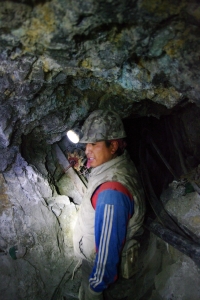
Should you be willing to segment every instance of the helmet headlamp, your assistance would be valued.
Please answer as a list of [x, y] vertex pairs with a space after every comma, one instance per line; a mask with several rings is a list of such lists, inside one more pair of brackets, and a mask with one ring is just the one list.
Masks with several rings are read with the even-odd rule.
[[67, 134], [68, 139], [73, 143], [75, 143], [75, 144], [79, 142], [82, 134], [81, 135], [81, 130], [79, 128], [76, 128], [68, 130], [66, 134]]

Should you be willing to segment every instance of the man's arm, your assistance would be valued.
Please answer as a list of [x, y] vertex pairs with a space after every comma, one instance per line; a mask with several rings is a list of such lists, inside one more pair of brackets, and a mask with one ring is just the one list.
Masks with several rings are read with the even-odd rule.
[[120, 255], [125, 242], [128, 222], [134, 211], [134, 203], [131, 195], [125, 187], [119, 183], [115, 182], [107, 182], [102, 184], [95, 194], [92, 202], [95, 209], [95, 233], [96, 253], [96, 257], [93, 270], [90, 276], [89, 282], [91, 289], [97, 292], [101, 292], [117, 279], [118, 267], [120, 260]]

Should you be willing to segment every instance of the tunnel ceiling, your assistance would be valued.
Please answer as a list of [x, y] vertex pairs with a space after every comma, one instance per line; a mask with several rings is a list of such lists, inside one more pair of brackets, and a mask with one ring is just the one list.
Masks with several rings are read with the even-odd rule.
[[200, 5], [198, 1], [155, 0], [128, 0], [120, 1], [70, 0], [34, 1], [0, 1], [0, 106], [0, 171], [5, 170], [13, 160], [20, 147], [25, 136], [31, 136], [31, 141], [37, 141], [38, 146], [44, 143], [51, 144], [60, 140], [63, 134], [67, 129], [84, 120], [88, 113], [97, 108], [109, 108], [118, 112], [122, 118], [148, 116], [159, 117], [174, 112], [177, 108], [193, 103], [196, 107], [200, 106], [199, 80], [200, 76]]

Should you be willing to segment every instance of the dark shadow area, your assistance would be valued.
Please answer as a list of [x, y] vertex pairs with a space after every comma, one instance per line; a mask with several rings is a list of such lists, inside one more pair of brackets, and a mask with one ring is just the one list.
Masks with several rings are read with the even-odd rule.
[[[124, 120], [124, 124], [127, 135], [127, 149], [139, 172], [141, 172], [141, 160], [144, 160], [155, 192], [158, 198], [172, 180], [183, 180], [200, 162], [200, 145], [199, 138], [200, 124], [198, 116], [200, 112], [200, 109], [195, 105], [191, 104], [169, 115], [160, 117], [160, 119], [152, 117], [148, 117], [134, 118], [130, 117]], [[140, 147], [145, 148], [145, 157], [140, 157]]]

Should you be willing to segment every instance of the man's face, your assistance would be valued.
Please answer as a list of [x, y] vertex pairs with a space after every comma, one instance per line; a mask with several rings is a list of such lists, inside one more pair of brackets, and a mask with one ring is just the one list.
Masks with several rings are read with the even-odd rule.
[[86, 145], [86, 149], [85, 151], [87, 158], [87, 166], [88, 168], [92, 167], [94, 168], [112, 159], [114, 155], [115, 151], [111, 142], [111, 145], [108, 147], [106, 146], [105, 141], [101, 141], [99, 142], [93, 143], [89, 143]]

